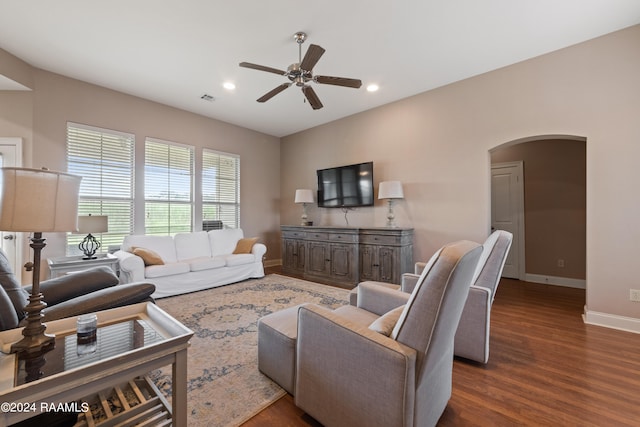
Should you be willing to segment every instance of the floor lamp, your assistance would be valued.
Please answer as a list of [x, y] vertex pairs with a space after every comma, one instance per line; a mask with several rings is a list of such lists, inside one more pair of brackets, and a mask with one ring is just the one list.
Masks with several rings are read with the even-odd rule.
[[78, 196], [81, 177], [55, 171], [20, 168], [2, 168], [2, 183], [0, 197], [0, 231], [33, 232], [30, 245], [34, 252], [32, 289], [28, 305], [24, 308], [27, 315], [27, 324], [22, 332], [23, 338], [11, 346], [11, 352], [19, 352], [34, 353], [43, 351], [53, 346], [55, 337], [45, 333], [46, 325], [42, 323], [43, 316], [42, 311], [46, 306], [40, 288], [40, 267], [41, 251], [46, 246], [45, 239], [41, 237], [43, 232], [60, 232], [75, 231], [77, 227]]

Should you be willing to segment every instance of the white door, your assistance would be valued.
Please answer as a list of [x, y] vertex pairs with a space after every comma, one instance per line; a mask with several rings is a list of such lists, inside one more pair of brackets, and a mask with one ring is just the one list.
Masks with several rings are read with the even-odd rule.
[[[22, 233], [0, 231], [0, 245], [7, 255], [19, 282], [22, 280], [21, 274], [22, 268], [22, 257], [21, 257], [23, 245], [22, 238]], [[0, 167], [18, 167], [22, 165], [22, 142], [21, 138], [6, 138], [0, 137]]]
[[525, 275], [524, 240], [524, 197], [523, 162], [493, 163], [491, 169], [491, 221], [492, 231], [498, 229], [513, 233], [513, 241], [503, 269], [503, 277], [519, 279], [524, 280]]

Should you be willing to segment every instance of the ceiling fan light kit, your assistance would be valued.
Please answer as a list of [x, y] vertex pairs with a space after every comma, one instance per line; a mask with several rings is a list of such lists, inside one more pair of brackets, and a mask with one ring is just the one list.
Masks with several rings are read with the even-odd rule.
[[348, 78], [329, 76], [314, 76], [312, 72], [313, 68], [325, 52], [325, 49], [317, 45], [310, 44], [303, 59], [302, 54], [302, 45], [308, 36], [303, 32], [296, 32], [293, 37], [299, 48], [299, 55], [298, 62], [290, 65], [286, 71], [274, 68], [246, 62], [242, 62], [238, 65], [241, 67], [263, 71], [285, 76], [291, 81], [288, 83], [283, 83], [256, 100], [261, 103], [265, 102], [294, 84], [301, 89], [306, 99], [314, 110], [321, 109], [323, 105], [312, 86], [308, 83], [326, 84], [345, 87], [356, 88], [360, 88], [362, 84], [361, 80]]

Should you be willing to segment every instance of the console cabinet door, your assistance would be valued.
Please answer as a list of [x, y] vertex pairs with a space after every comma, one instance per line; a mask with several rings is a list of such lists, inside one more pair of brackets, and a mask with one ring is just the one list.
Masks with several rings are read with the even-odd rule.
[[308, 257], [307, 272], [310, 274], [324, 276], [330, 274], [330, 261], [329, 244], [325, 242], [320, 242], [310, 241], [307, 246], [308, 252]]
[[359, 251], [360, 253], [360, 281], [378, 281], [378, 271], [379, 273], [378, 264], [377, 247], [372, 245], [360, 245]]
[[353, 283], [356, 279], [357, 271], [354, 271], [354, 251], [355, 245], [343, 244], [330, 244], [331, 256], [331, 280], [348, 283]]
[[303, 273], [305, 265], [305, 251], [306, 245], [304, 241], [292, 239], [283, 239], [283, 267], [286, 272], [297, 273]]
[[360, 281], [379, 281], [393, 283], [397, 283], [398, 259], [398, 249], [392, 246], [360, 245]]
[[398, 270], [399, 265], [398, 254], [398, 248], [385, 246], [382, 246], [377, 248], [378, 272], [378, 278], [374, 280], [391, 283], [401, 283], [396, 279], [399, 275]]

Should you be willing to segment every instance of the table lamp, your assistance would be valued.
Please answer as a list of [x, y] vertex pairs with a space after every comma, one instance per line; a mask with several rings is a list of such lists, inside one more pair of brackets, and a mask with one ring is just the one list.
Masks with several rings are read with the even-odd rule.
[[96, 259], [95, 253], [101, 246], [101, 244], [91, 233], [102, 233], [108, 231], [108, 216], [100, 215], [94, 216], [90, 214], [87, 216], [78, 216], [78, 234], [87, 234], [83, 241], [79, 243], [78, 247], [84, 254], [83, 259], [87, 260], [90, 259]]
[[27, 324], [22, 332], [23, 338], [11, 346], [11, 352], [22, 352], [33, 353], [45, 350], [54, 344], [54, 336], [45, 333], [46, 325], [42, 323], [42, 310], [47, 307], [40, 289], [40, 265], [41, 251], [46, 246], [45, 239], [41, 237], [43, 232], [59, 232], [76, 231], [77, 224], [78, 197], [81, 177], [55, 171], [21, 168], [2, 168], [2, 180], [0, 198], [0, 231], [33, 232], [30, 245], [34, 252], [32, 289], [28, 305], [24, 308], [27, 315]]
[[397, 227], [395, 220], [395, 216], [393, 210], [393, 204], [396, 199], [403, 199], [404, 197], [402, 185], [400, 181], [385, 181], [379, 183], [378, 199], [387, 199], [388, 203], [387, 223], [386, 226], [389, 227]]
[[295, 198], [294, 203], [303, 205], [303, 212], [301, 218], [301, 225], [305, 226], [308, 225], [307, 217], [307, 203], [312, 203], [314, 202], [312, 190], [308, 189], [297, 189], [295, 194]]

